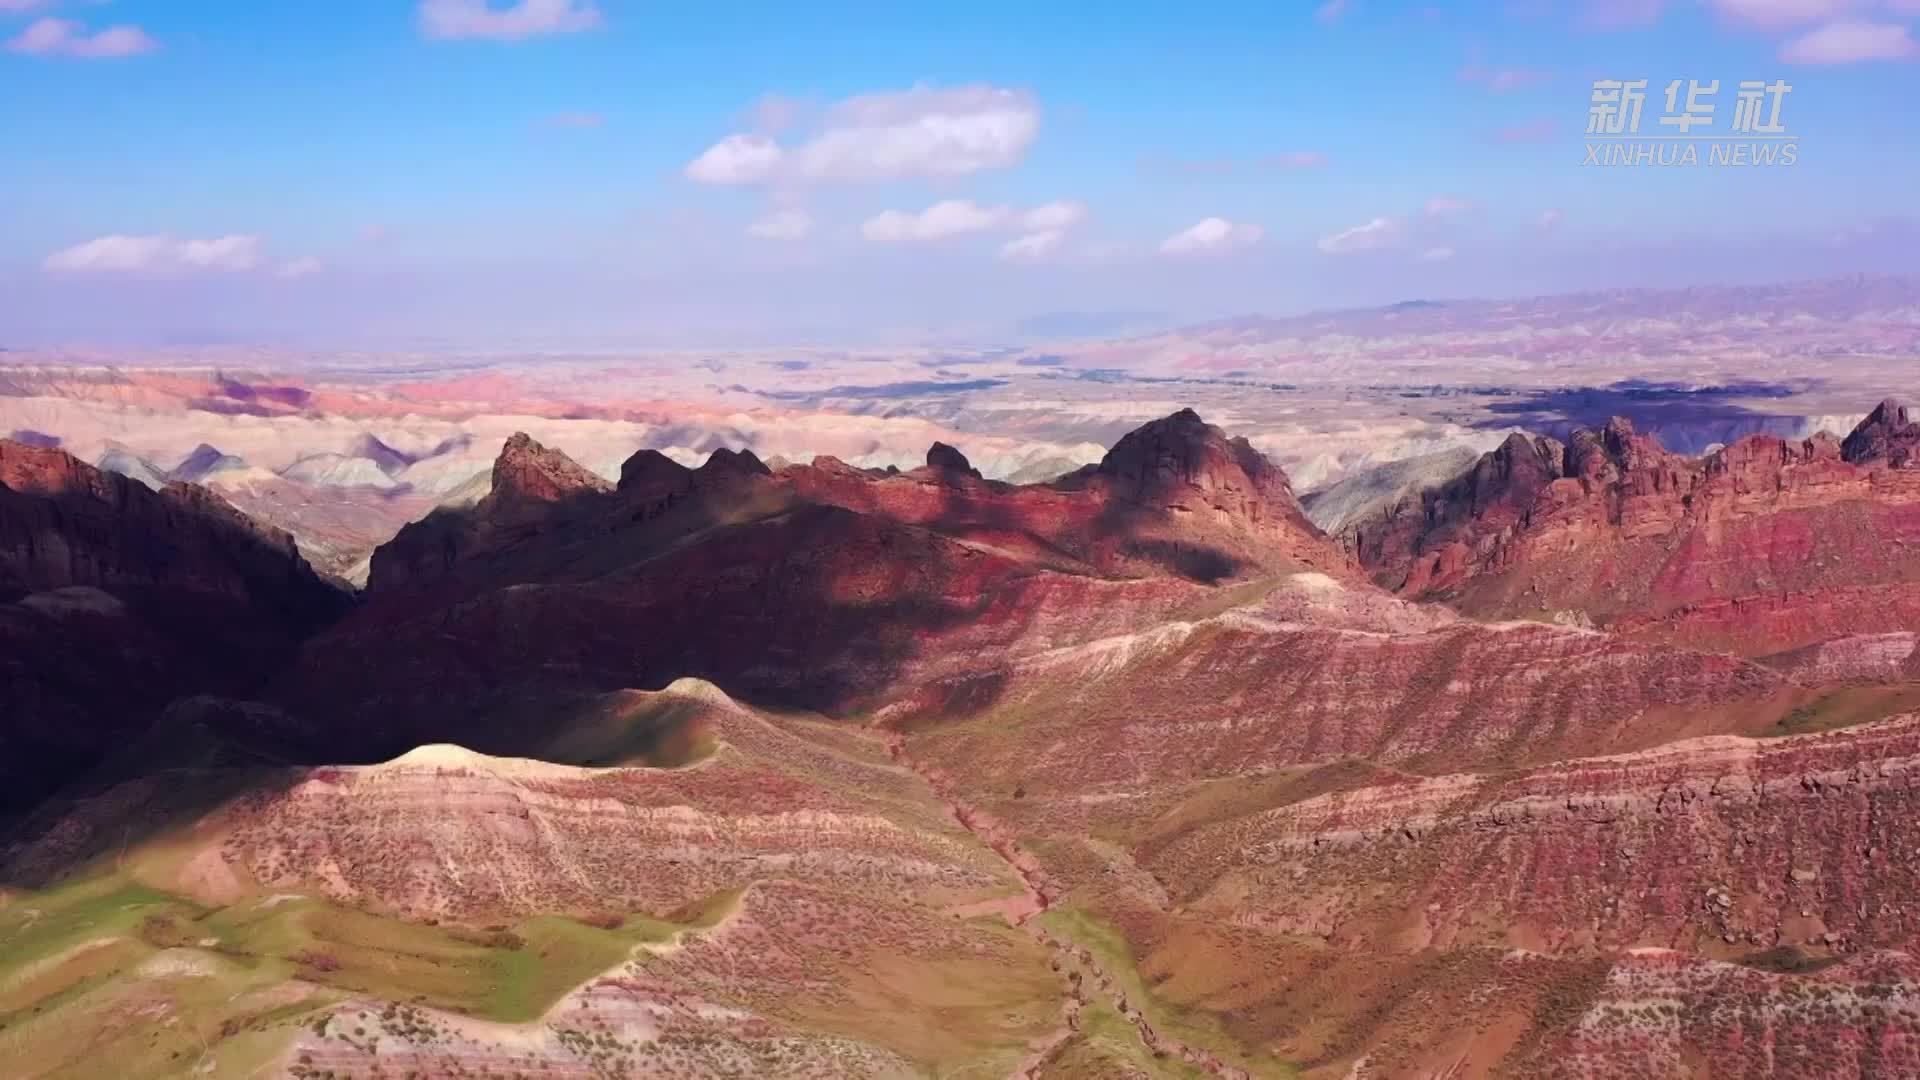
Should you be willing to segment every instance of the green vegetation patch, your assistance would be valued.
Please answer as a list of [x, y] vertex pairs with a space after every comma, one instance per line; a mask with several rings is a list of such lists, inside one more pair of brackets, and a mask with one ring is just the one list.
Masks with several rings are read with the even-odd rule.
[[283, 960], [300, 979], [348, 993], [417, 1004], [504, 1022], [524, 1022], [537, 1018], [569, 991], [624, 960], [638, 943], [666, 941], [677, 927], [645, 918], [598, 919], [599, 926], [554, 915], [486, 927], [439, 926], [409, 922], [303, 899], [267, 906], [260, 904], [226, 909], [209, 917], [205, 924], [241, 955]]
[[[1224, 1060], [1244, 1065], [1250, 1064], [1238, 1042], [1225, 1031], [1217, 1017], [1200, 1010], [1177, 1006], [1153, 995], [1141, 976], [1131, 950], [1120, 930], [1083, 907], [1056, 907], [1036, 917], [1041, 926], [1057, 937], [1088, 950], [1134, 1009], [1138, 1009], [1161, 1036], [1216, 1053]], [[1282, 1063], [1263, 1061], [1252, 1067], [1256, 1076], [1292, 1076], [1295, 1071]], [[1102, 1007], [1111, 1012], [1111, 1000], [1098, 996], [1083, 1018], [1092, 1023]], [[1113, 1019], [1130, 1027], [1130, 1023], [1115, 1013]]]
[[[101, 1061], [113, 1060], [116, 1076], [175, 1076], [206, 1067], [214, 1076], [243, 1075], [268, 1063], [321, 1008], [348, 996], [364, 996], [511, 1023], [536, 1020], [563, 996], [626, 959], [639, 944], [669, 941], [684, 924], [613, 914], [583, 919], [548, 915], [488, 927], [411, 923], [298, 896], [255, 898], [216, 909], [138, 884], [116, 871], [48, 890], [15, 893], [0, 911], [0, 1062], [23, 1063], [28, 1076], [88, 1077]], [[681, 912], [688, 925], [710, 925], [730, 911], [737, 896], [725, 893]]]

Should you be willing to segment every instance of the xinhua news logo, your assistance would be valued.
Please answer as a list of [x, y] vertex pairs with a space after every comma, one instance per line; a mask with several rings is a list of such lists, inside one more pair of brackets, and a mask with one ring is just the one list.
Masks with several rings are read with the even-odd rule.
[[1720, 81], [1672, 80], [1664, 90], [1664, 108], [1650, 132], [1642, 133], [1642, 117], [1649, 81], [1644, 79], [1628, 81], [1598, 80], [1593, 83], [1587, 122], [1584, 167], [1682, 167], [1686, 166], [1769, 167], [1793, 166], [1798, 160], [1798, 136], [1790, 132], [1783, 118], [1785, 101], [1794, 88], [1784, 81], [1742, 81], [1736, 85], [1729, 124], [1716, 127]]

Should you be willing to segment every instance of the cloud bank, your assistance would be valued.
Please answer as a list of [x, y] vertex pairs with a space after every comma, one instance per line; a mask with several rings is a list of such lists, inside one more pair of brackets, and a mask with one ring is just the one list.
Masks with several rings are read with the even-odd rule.
[[[203, 239], [174, 237], [162, 234], [131, 235], [115, 234], [99, 237], [52, 253], [43, 260], [43, 270], [60, 275], [127, 275], [172, 276], [202, 273], [244, 273], [268, 267], [260, 236], [248, 234], [235, 234]], [[301, 257], [277, 265], [274, 275], [285, 278], [305, 277], [322, 269], [322, 263], [311, 257]]]
[[1265, 229], [1258, 225], [1232, 222], [1218, 216], [1207, 218], [1165, 240], [1160, 249], [1163, 254], [1181, 256], [1219, 255], [1253, 246], [1263, 238]]
[[690, 162], [683, 171], [687, 178], [702, 184], [729, 185], [880, 182], [912, 178], [949, 178], [1016, 165], [1039, 134], [1039, 108], [1030, 95], [1015, 90], [979, 85], [945, 89], [925, 87], [851, 97], [827, 109], [813, 129], [786, 143], [762, 132], [743, 132], [726, 135]]
[[417, 13], [421, 30], [428, 37], [442, 40], [479, 39], [514, 41], [541, 35], [575, 33], [597, 28], [603, 21], [600, 12], [590, 0], [523, 0], [498, 9], [485, 0], [423, 0]]
[[90, 34], [79, 22], [51, 17], [43, 17], [33, 22], [6, 43], [8, 51], [29, 55], [60, 56], [82, 59], [108, 59], [134, 56], [154, 51], [159, 44], [138, 26], [114, 25]]

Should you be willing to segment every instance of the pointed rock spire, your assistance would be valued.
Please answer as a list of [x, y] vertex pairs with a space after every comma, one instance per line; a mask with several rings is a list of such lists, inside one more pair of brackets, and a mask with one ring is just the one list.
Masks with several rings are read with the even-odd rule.
[[1916, 458], [1916, 448], [1920, 446], [1920, 427], [1911, 422], [1907, 408], [1892, 398], [1883, 401], [1842, 441], [1841, 450], [1844, 460], [1857, 464], [1883, 460], [1895, 468], [1905, 467]]
[[580, 465], [560, 450], [545, 447], [523, 432], [517, 432], [507, 440], [493, 467], [493, 497], [497, 503], [521, 504], [532, 503], [552, 503], [580, 493], [604, 493], [612, 490], [613, 485]]
[[926, 466], [938, 473], [967, 475], [977, 479], [981, 478], [980, 472], [971, 466], [970, 462], [960, 450], [943, 442], [935, 441], [926, 454]]
[[709, 476], [719, 475], [770, 476], [772, 471], [749, 449], [736, 451], [723, 447], [714, 450], [707, 461], [697, 471]]
[[1174, 503], [1197, 491], [1206, 495], [1278, 501], [1297, 510], [1297, 504], [1285, 473], [1243, 438], [1228, 438], [1222, 430], [1208, 423], [1188, 407], [1129, 432], [1105, 456], [1096, 470], [1120, 496], [1142, 503]]

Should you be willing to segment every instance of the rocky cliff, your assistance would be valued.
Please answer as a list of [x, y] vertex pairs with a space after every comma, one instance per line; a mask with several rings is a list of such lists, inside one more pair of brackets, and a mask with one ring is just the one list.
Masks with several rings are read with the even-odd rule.
[[[1908, 468], [1912, 428], [1898, 407], [1886, 402], [1841, 443], [1823, 434], [1801, 441], [1754, 434], [1700, 459], [1674, 455], [1617, 418], [1599, 431], [1578, 431], [1566, 445], [1516, 434], [1455, 482], [1398, 505], [1356, 532], [1355, 551], [1378, 581], [1409, 596], [1447, 600], [1470, 612], [1489, 615], [1567, 615], [1598, 620], [1658, 618], [1691, 606], [1877, 584], [1900, 586], [1920, 579], [1920, 473]], [[1761, 653], [1807, 643], [1790, 635], [1742, 645]]]
[[146, 729], [169, 700], [201, 690], [236, 692], [253, 687], [288, 660], [297, 641], [345, 611], [348, 595], [317, 578], [284, 532], [257, 525], [205, 488], [176, 482], [156, 491], [126, 477], [101, 471], [59, 450], [0, 440], [0, 811], [25, 808], [96, 762], [104, 753]]

